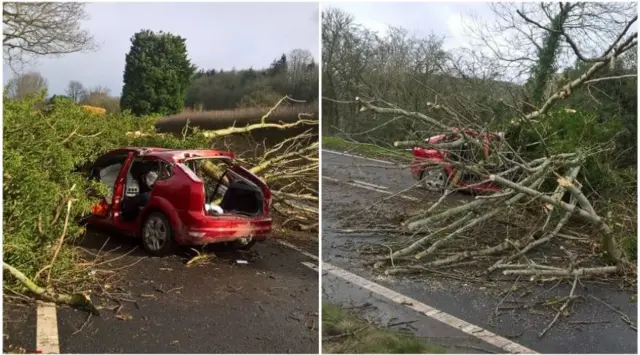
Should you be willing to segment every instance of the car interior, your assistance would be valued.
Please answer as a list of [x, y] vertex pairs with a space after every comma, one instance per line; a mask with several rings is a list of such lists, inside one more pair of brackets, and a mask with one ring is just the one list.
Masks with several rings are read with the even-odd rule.
[[[238, 174], [225, 162], [219, 159], [194, 159], [186, 162], [186, 166], [194, 172], [205, 183], [205, 206], [213, 204], [220, 207], [224, 213], [251, 216], [257, 215], [263, 213], [263, 198], [261, 189], [253, 183]], [[209, 214], [209, 209], [205, 208]]]
[[168, 171], [167, 164], [157, 160], [152, 160], [140, 158], [136, 158], [132, 163], [127, 176], [125, 187], [125, 193], [121, 205], [121, 213], [125, 220], [134, 221], [138, 216], [141, 211], [146, 205], [148, 201], [156, 179], [149, 179], [149, 174], [153, 172], [158, 179], [168, 177]]

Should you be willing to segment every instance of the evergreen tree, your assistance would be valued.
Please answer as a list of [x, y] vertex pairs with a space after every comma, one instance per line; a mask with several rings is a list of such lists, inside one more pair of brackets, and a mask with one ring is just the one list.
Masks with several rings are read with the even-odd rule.
[[188, 57], [184, 38], [168, 33], [159, 32], [157, 34], [149, 30], [144, 30], [135, 34], [131, 39], [132, 45], [130, 51], [126, 57], [126, 65], [124, 73], [124, 85], [120, 105], [123, 110], [130, 109], [135, 115], [160, 114], [171, 114], [181, 112], [184, 106], [186, 92], [196, 69], [191, 63]]

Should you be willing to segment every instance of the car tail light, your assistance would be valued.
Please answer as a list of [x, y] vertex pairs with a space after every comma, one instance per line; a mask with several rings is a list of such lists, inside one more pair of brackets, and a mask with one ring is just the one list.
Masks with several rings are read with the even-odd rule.
[[101, 202], [93, 206], [92, 207], [92, 214], [98, 216], [103, 217], [107, 215], [109, 207], [106, 203], [102, 202]]

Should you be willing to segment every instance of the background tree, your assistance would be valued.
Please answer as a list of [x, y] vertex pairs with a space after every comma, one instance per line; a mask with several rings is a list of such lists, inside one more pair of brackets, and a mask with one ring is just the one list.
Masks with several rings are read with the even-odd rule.
[[270, 107], [281, 98], [286, 95], [298, 100], [302, 100], [310, 103], [318, 100], [318, 82], [319, 78], [318, 67], [314, 61], [311, 53], [305, 50], [296, 49], [275, 59], [268, 68], [262, 69], [251, 68], [247, 69], [225, 71], [212, 69], [208, 70], [201, 69], [194, 76], [187, 93], [185, 106], [200, 110], [207, 110], [230, 109], [241, 107]]
[[81, 104], [86, 105], [105, 108], [108, 113], [115, 113], [120, 112], [120, 98], [111, 96], [110, 93], [110, 89], [106, 87], [98, 86], [86, 91], [85, 95], [80, 102]]
[[3, 2], [3, 49], [4, 61], [15, 71], [31, 60], [40, 56], [59, 55], [96, 49], [97, 45], [88, 31], [81, 29], [81, 21], [86, 20], [88, 17], [85, 11], [85, 4], [77, 2]]
[[31, 72], [19, 75], [11, 79], [6, 86], [8, 98], [22, 99], [30, 95], [40, 94], [42, 90], [46, 90], [48, 86], [47, 80], [38, 72]]
[[541, 3], [495, 3], [490, 5], [495, 18], [490, 21], [475, 19], [467, 24], [467, 29], [472, 40], [472, 47], [483, 48], [487, 60], [493, 60], [500, 65], [501, 79], [526, 84], [525, 91], [526, 102], [530, 104], [540, 100], [544, 93], [548, 92], [558, 72], [573, 66], [576, 62], [592, 59], [601, 54], [608, 54], [612, 48], [607, 48], [637, 20], [637, 7], [636, 3], [614, 2], [543, 2]]
[[149, 30], [144, 30], [135, 34], [131, 39], [132, 45], [130, 51], [127, 55], [124, 76], [124, 84], [120, 106], [124, 109], [130, 109], [135, 115], [145, 115], [153, 113], [164, 114], [171, 114], [181, 112], [184, 106], [186, 93], [195, 70], [188, 57], [184, 38], [168, 33], [159, 32], [157, 34]]
[[318, 89], [318, 72], [316, 64], [311, 53], [307, 50], [295, 49], [288, 56], [289, 60], [287, 66], [287, 75], [291, 93], [295, 98], [302, 100], [312, 100], [316, 95], [312, 93]]
[[72, 99], [74, 103], [78, 103], [81, 101], [85, 100], [87, 95], [87, 91], [81, 83], [77, 81], [70, 81], [68, 85], [68, 87], [66, 91], [66, 95]]

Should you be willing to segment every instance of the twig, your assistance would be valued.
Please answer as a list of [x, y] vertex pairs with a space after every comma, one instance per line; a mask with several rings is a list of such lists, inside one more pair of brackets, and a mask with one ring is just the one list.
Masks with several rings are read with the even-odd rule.
[[388, 328], [400, 325], [404, 325], [411, 324], [417, 322], [417, 320], [411, 320], [413, 321], [408, 321], [396, 322], [388, 324], [387, 327]]
[[327, 341], [336, 339], [355, 335], [361, 331], [371, 326], [372, 325], [368, 324], [364, 326], [357, 329], [353, 331], [331, 336], [323, 336], [323, 341]]
[[570, 302], [574, 299], [574, 295], [575, 289], [578, 281], [578, 277], [577, 274], [574, 278], [573, 284], [569, 295], [563, 305], [559, 309], [551, 323], [539, 334], [539, 338], [542, 338], [545, 334], [556, 322], [559, 317], [564, 311], [568, 306]]
[[511, 295], [516, 286], [516, 285], [520, 279], [520, 276], [518, 276], [509, 290], [506, 294], [498, 303], [494, 311], [495, 316], [498, 316], [499, 314], [499, 308], [506, 298]]
[[183, 288], [182, 286], [180, 287], [178, 287], [170, 289], [166, 291], [164, 290], [160, 287], [156, 287], [156, 291], [166, 294], [169, 294], [170, 292], [179, 290]]
[[86, 319], [83, 323], [80, 328], [73, 332], [72, 335], [74, 335], [82, 331], [89, 322], [93, 315], [91, 314], [93, 313], [89, 313]]
[[588, 296], [601, 303], [616, 313], [620, 315], [621, 319], [628, 324], [629, 324], [632, 329], [637, 331], [637, 327], [636, 326], [625, 313], [621, 312], [611, 305], [597, 297], [592, 295]]
[[[50, 286], [51, 279], [51, 275], [53, 268], [55, 262], [64, 242], [65, 237], [67, 232], [68, 225], [71, 209], [72, 202], [75, 200], [69, 199], [67, 203], [67, 210], [63, 227], [63, 230], [59, 239], [57, 246], [55, 250], [51, 261], [47, 267], [48, 271], [46, 284]], [[75, 183], [70, 190], [71, 192], [75, 187]]]

